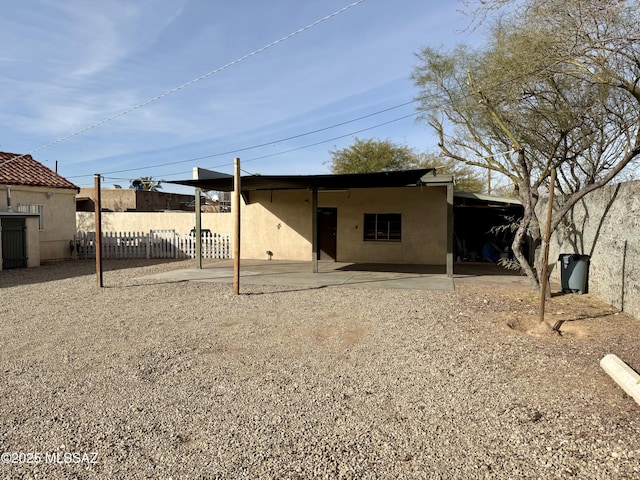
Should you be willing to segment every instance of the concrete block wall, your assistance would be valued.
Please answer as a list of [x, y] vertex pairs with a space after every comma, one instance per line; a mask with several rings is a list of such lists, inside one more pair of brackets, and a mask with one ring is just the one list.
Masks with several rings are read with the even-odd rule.
[[[573, 211], [569, 213], [564, 224], [559, 227], [550, 244], [550, 264], [557, 260], [560, 253], [577, 253], [591, 256], [589, 275], [589, 292], [607, 303], [640, 319], [640, 240], [640, 180], [606, 187], [588, 195], [574, 207]], [[557, 261], [551, 276], [560, 281], [560, 271]]]

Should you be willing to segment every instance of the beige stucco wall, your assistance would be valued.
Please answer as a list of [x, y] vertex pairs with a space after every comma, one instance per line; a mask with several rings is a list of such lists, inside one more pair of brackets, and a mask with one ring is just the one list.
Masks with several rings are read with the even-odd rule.
[[[75, 201], [76, 189], [51, 188], [22, 186], [11, 186], [11, 202], [13, 211], [17, 213], [19, 204], [44, 204], [44, 230], [38, 232], [37, 224], [35, 229], [38, 234], [40, 249], [40, 262], [52, 261], [72, 258], [69, 246], [70, 242], [73, 238], [76, 230], [75, 207]], [[0, 210], [7, 211], [7, 199], [6, 186], [0, 186]]]
[[[162, 229], [173, 230], [179, 234], [188, 234], [195, 225], [195, 212], [188, 212], [171, 211], [167, 212], [102, 212], [102, 228], [104, 232], [140, 232], [147, 233], [151, 230], [158, 230]], [[232, 231], [233, 219], [231, 213], [202, 213], [201, 220], [201, 227], [215, 233], [230, 235]], [[95, 231], [95, 214], [91, 212], [76, 212], [77, 231]]]
[[40, 240], [40, 233], [38, 229], [39, 221], [38, 217], [28, 217], [26, 220], [26, 228], [27, 232], [26, 237], [27, 267], [35, 267], [39, 266], [41, 261]]
[[[426, 264], [445, 265], [447, 245], [446, 227], [447, 217], [446, 187], [403, 188], [355, 189], [337, 192], [318, 192], [318, 207], [337, 207], [337, 261], [373, 263]], [[312, 228], [311, 191], [275, 191], [271, 192], [250, 192], [250, 203], [242, 209], [241, 258], [266, 259], [266, 250], [272, 251], [274, 259], [310, 261], [312, 254], [311, 236]], [[400, 213], [402, 217], [402, 240], [398, 242], [364, 242], [363, 237], [364, 213]]]
[[244, 205], [241, 214], [241, 258], [254, 259], [267, 259], [266, 251], [272, 251], [274, 260], [294, 260], [311, 261], [311, 231], [312, 227], [311, 218], [311, 192], [304, 190], [287, 191], [283, 190], [250, 192], [249, 197], [249, 204]]

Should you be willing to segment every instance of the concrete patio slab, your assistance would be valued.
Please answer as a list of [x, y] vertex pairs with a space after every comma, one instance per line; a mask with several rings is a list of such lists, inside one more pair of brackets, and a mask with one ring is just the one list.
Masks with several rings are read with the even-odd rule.
[[[356, 288], [379, 288], [454, 291], [453, 279], [444, 275], [444, 267], [422, 266], [379, 266], [375, 269], [369, 265], [335, 262], [319, 262], [319, 273], [313, 273], [311, 262], [243, 260], [240, 269], [240, 284], [277, 285], [312, 287], [346, 286]], [[233, 263], [230, 259], [206, 265], [201, 268], [175, 270], [144, 278], [169, 281], [193, 281], [227, 283], [233, 283]]]

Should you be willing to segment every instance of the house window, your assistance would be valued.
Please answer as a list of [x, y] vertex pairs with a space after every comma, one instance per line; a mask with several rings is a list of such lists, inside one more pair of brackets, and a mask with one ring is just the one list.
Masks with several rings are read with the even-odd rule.
[[44, 215], [44, 205], [40, 204], [24, 204], [22, 203], [18, 205], [18, 213], [24, 213], [39, 214], [39, 230], [41, 231], [45, 230]]
[[392, 213], [390, 214], [364, 214], [364, 241], [401, 241], [401, 214]]

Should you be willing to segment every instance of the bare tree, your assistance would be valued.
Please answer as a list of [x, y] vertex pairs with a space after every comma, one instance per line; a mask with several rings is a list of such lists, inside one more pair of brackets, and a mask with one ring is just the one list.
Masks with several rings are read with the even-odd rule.
[[[427, 47], [419, 55], [421, 62], [414, 72], [414, 79], [420, 91], [422, 117], [438, 134], [440, 147], [445, 156], [499, 172], [512, 180], [524, 205], [524, 216], [518, 227], [513, 245], [514, 254], [536, 290], [540, 289], [542, 235], [536, 208], [548, 185], [551, 169], [557, 168], [557, 206], [551, 226], [555, 230], [567, 213], [584, 196], [609, 182], [640, 155], [640, 17], [632, 2], [619, 1], [603, 4], [596, 0], [531, 0], [523, 4], [518, 16], [503, 16], [489, 29], [487, 50], [476, 52], [462, 46], [447, 54]], [[533, 263], [525, 256], [522, 248], [527, 234], [532, 237], [536, 253]], [[493, 2], [493, 6], [513, 3], [506, 0]]]

